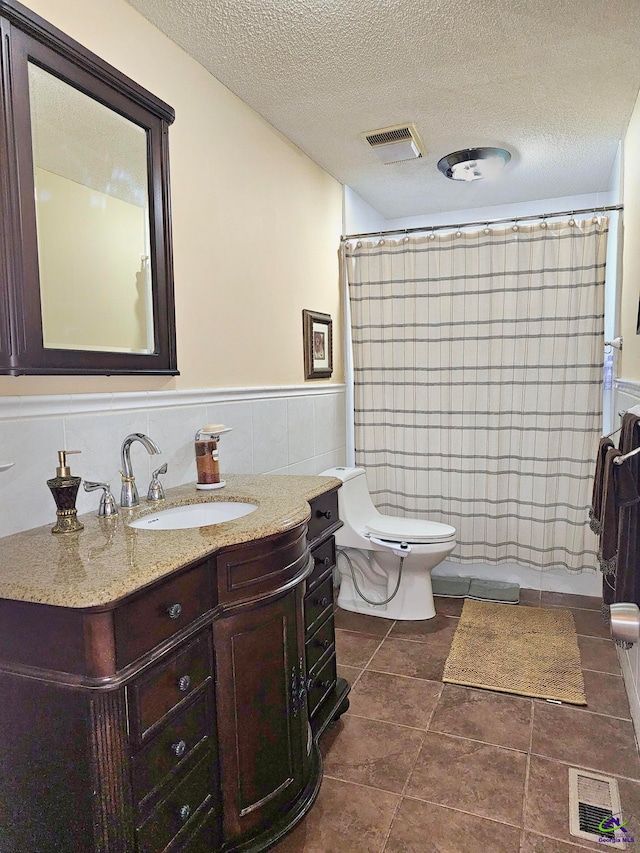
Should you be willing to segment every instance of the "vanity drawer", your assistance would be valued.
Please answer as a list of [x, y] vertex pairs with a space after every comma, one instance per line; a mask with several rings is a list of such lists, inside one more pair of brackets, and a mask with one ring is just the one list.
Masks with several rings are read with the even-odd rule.
[[308, 558], [304, 524], [273, 538], [267, 548], [264, 541], [226, 549], [217, 559], [218, 595], [220, 604], [227, 604], [248, 600], [267, 593], [302, 574], [307, 566]]
[[335, 566], [336, 559], [335, 540], [333, 536], [325, 542], [310, 551], [314, 561], [314, 567], [312, 572], [307, 581], [307, 590], [309, 591], [314, 588], [327, 573], [331, 569]]
[[335, 642], [335, 634], [333, 612], [329, 617], [305, 643], [306, 652], [307, 672], [311, 674], [318, 663], [328, 650], [334, 648]]
[[317, 673], [308, 677], [308, 697], [309, 717], [312, 718], [319, 708], [327, 694], [335, 687], [337, 677], [336, 658], [333, 653], [324, 665], [323, 665]]
[[305, 623], [305, 627], [307, 636], [312, 635], [326, 617], [332, 612], [333, 604], [333, 580], [330, 573], [327, 578], [313, 590], [306, 594], [304, 601]]
[[310, 501], [311, 513], [311, 517], [308, 523], [308, 539], [312, 541], [319, 537], [329, 528], [334, 529], [339, 526], [338, 503], [337, 489], [321, 495]]
[[148, 736], [149, 730], [175, 706], [191, 694], [212, 675], [212, 656], [210, 634], [208, 630], [199, 636], [197, 640], [181, 647], [178, 651], [132, 683], [131, 689], [131, 734], [136, 742], [140, 742]]
[[143, 593], [116, 609], [114, 618], [115, 628], [117, 668], [122, 668], [187, 626], [199, 616], [205, 613], [214, 606], [211, 581], [212, 563], [208, 560], [175, 577], [170, 578], [154, 587], [145, 589]]
[[173, 770], [186, 765], [194, 750], [209, 734], [212, 730], [210, 704], [211, 706], [211, 690], [208, 686], [194, 701], [173, 717], [148, 744], [132, 758], [132, 778], [134, 795], [136, 802], [141, 802], [164, 781], [165, 777]]
[[204, 755], [194, 767], [154, 810], [146, 821], [137, 830], [139, 853], [162, 853], [179, 832], [184, 829], [186, 834], [189, 826], [195, 828], [204, 811], [213, 804], [211, 769], [213, 763], [210, 751], [205, 751]]
[[218, 807], [209, 812], [200, 826], [196, 828], [184, 845], [178, 848], [180, 853], [212, 853], [219, 850], [222, 845], [222, 840], [221, 815]]

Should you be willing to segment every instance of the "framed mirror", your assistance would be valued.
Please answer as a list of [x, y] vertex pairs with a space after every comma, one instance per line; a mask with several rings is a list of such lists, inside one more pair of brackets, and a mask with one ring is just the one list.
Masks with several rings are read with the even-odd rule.
[[3, 281], [0, 285], [0, 372], [15, 374], [177, 374], [172, 264], [167, 135], [175, 114], [170, 107], [13, 0], [0, 0], [0, 25], [3, 37], [2, 88], [5, 131], [0, 136], [0, 186], [7, 223], [1, 248]]

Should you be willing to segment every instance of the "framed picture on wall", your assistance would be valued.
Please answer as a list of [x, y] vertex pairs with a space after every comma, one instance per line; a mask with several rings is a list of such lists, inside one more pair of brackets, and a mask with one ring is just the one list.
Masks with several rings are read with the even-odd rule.
[[303, 310], [303, 334], [304, 356], [305, 379], [315, 379], [330, 378], [333, 370], [332, 351], [332, 320], [330, 315], [311, 311]]

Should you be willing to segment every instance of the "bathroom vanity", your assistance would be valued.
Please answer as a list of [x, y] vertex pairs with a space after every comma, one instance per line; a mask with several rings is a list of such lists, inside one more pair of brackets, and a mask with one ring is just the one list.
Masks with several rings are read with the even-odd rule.
[[[308, 812], [320, 787], [322, 769], [317, 741], [327, 725], [348, 707], [348, 684], [336, 674], [332, 576], [339, 481], [325, 477], [227, 476], [227, 487], [203, 500], [247, 501], [257, 505], [256, 511], [230, 522], [184, 530], [133, 529], [127, 522], [154, 510], [145, 505], [109, 520], [83, 515], [84, 531], [53, 537], [48, 526], [2, 539], [0, 573], [0, 850], [4, 853], [161, 853], [266, 850]], [[168, 490], [166, 505], [196, 503], [204, 498], [191, 485]]]

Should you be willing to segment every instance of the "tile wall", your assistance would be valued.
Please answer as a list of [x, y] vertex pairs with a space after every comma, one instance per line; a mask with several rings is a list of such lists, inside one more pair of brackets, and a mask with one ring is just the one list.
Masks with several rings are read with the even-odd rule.
[[[167, 488], [196, 480], [193, 441], [196, 430], [208, 423], [223, 423], [233, 430], [221, 438], [219, 447], [221, 472], [238, 473], [317, 474], [327, 468], [345, 463], [345, 389], [343, 385], [303, 386], [281, 388], [235, 389], [82, 395], [0, 397], [0, 463], [15, 462], [13, 467], [0, 473], [0, 537], [55, 521], [55, 505], [45, 481], [55, 475], [58, 449], [81, 450], [81, 455], [68, 457], [72, 472], [88, 480], [109, 482], [115, 495], [120, 496], [121, 441], [131, 432], [143, 432], [152, 438], [162, 450], [162, 455], [150, 457], [139, 442], [132, 445], [131, 458], [140, 496], [145, 496], [152, 470], [167, 462], [168, 472], [162, 479]], [[99, 492], [87, 493], [80, 489], [77, 502], [79, 514], [97, 509]]]

